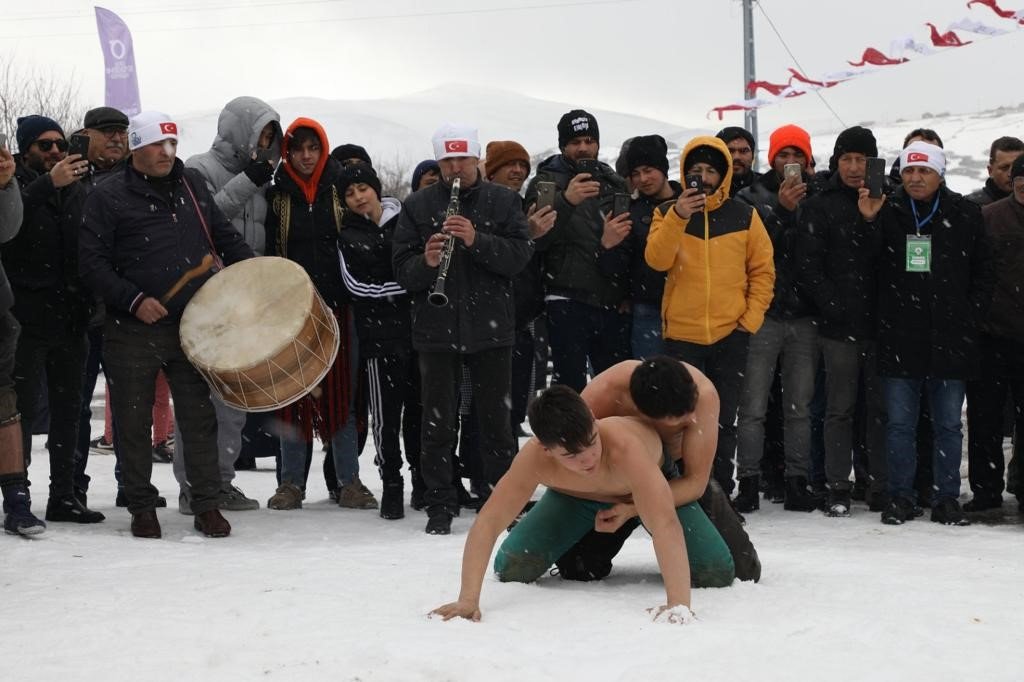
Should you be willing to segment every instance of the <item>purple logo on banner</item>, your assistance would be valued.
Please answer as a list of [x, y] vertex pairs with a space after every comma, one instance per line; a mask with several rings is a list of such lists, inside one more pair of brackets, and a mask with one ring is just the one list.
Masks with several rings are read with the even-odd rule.
[[141, 108], [131, 34], [127, 26], [120, 17], [108, 10], [97, 6], [95, 9], [98, 31], [105, 62], [105, 105], [116, 108], [131, 117], [139, 113]]

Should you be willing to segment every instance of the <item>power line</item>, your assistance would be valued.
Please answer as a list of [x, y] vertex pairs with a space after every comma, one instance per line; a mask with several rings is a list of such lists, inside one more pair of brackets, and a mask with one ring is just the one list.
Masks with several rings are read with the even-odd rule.
[[[761, 0], [755, 0], [755, 2], [771, 28], [790, 57], [803, 74], [808, 73], [797, 59], [791, 50], [772, 20], [764, 9]], [[844, 129], [848, 127], [842, 119], [822, 95], [820, 90], [813, 91]]]
[[[491, 14], [495, 13], [567, 8], [583, 6], [629, 4], [640, 2], [643, 0], [581, 0], [567, 3], [526, 5], [431, 12], [417, 12], [413, 13], [330, 18], [288, 21], [273, 20], [238, 24], [225, 24], [144, 29], [132, 29], [133, 33], [149, 33], [212, 30], [272, 26], [288, 26], [342, 22], [355, 22], [465, 15]], [[9, 39], [90, 36], [95, 34], [91, 31], [76, 33], [28, 34], [0, 36], [0, 40]], [[264, 6], [293, 5], [304, 4], [300, 2], [290, 3], [269, 2], [261, 5], [249, 5], [245, 7]], [[74, 18], [87, 18], [87, 15], [74, 15]], [[193, 12], [196, 8], [179, 10]], [[319, 0], [304, 0], [312, 4]], [[147, 11], [135, 12], [141, 15]], [[64, 18], [55, 16], [48, 19]]]

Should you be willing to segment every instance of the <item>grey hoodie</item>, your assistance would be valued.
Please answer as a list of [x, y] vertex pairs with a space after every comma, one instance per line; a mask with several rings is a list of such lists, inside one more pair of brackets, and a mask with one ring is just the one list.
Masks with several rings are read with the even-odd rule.
[[272, 122], [276, 131], [273, 145], [275, 165], [280, 159], [280, 146], [282, 135], [279, 115], [270, 105], [257, 98], [242, 96], [229, 101], [219, 116], [217, 134], [210, 151], [190, 157], [185, 166], [195, 169], [205, 178], [216, 204], [258, 256], [263, 254], [265, 245], [265, 220], [267, 212], [265, 193], [266, 186], [258, 187], [242, 172], [250, 161], [252, 153], [257, 147], [260, 134], [265, 125]]

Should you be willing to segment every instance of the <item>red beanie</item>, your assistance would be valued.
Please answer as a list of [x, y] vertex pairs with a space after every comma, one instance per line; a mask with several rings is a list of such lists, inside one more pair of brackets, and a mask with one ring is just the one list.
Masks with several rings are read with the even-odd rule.
[[773, 166], [776, 155], [785, 147], [794, 147], [801, 150], [806, 157], [808, 164], [812, 159], [812, 151], [809, 133], [797, 125], [785, 125], [775, 130], [771, 135], [768, 156], [768, 164]]

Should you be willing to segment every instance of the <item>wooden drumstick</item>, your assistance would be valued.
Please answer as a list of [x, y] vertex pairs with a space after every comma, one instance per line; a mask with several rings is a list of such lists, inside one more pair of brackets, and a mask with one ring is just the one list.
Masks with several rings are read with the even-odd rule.
[[170, 299], [179, 293], [182, 288], [192, 280], [208, 271], [212, 267], [214, 260], [212, 254], [207, 253], [202, 259], [199, 265], [186, 271], [164, 295], [160, 299], [161, 304], [166, 305]]

